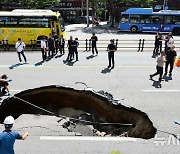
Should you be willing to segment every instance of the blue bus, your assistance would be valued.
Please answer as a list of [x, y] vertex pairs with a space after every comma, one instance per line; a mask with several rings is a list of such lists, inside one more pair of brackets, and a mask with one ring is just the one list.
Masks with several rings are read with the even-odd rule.
[[121, 13], [121, 20], [119, 24], [119, 30], [122, 31], [141, 32], [155, 32], [159, 31], [163, 33], [172, 32], [173, 35], [179, 35], [180, 33], [180, 11], [170, 10], [162, 10], [158, 12], [153, 12], [153, 9], [151, 8], [130, 8], [125, 11]]

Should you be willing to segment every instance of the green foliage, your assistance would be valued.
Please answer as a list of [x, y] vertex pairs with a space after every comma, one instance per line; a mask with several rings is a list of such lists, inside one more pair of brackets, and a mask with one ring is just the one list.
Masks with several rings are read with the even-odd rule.
[[56, 5], [61, 1], [59, 0], [1, 0], [0, 3], [1, 4], [11, 4], [12, 2], [16, 4], [23, 5], [24, 5], [28, 8], [32, 8], [35, 9], [49, 7]]

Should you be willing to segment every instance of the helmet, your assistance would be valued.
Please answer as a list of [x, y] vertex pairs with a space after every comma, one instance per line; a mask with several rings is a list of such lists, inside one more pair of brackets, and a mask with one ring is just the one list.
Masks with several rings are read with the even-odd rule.
[[5, 118], [4, 123], [6, 125], [12, 125], [14, 122], [14, 118], [11, 116], [9, 116]]

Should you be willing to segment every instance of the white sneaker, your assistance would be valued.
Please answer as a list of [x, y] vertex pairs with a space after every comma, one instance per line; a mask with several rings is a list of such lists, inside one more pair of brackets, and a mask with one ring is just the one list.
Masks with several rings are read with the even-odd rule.
[[25, 64], [29, 64], [26, 60]]
[[19, 62], [19, 64], [24, 64], [21, 62]]

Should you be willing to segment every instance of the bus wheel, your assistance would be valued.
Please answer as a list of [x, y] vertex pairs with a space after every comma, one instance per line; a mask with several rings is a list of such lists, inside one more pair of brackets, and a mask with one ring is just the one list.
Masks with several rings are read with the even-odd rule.
[[176, 28], [178, 27], [174, 28], [173, 27], [172, 34], [175, 35], [179, 35], [180, 33], [180, 28]]
[[135, 32], [137, 32], [138, 28], [136, 26], [132, 26], [130, 29], [130, 31], [134, 33]]

